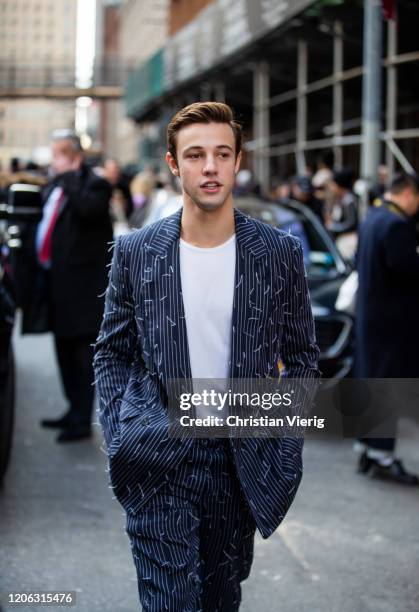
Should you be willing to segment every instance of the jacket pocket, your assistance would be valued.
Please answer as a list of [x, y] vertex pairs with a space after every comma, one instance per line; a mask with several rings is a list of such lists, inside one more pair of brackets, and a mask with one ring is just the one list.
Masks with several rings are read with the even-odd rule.
[[123, 399], [119, 415], [119, 421], [122, 422], [129, 420], [134, 417], [142, 413], [144, 408], [144, 404], [137, 405], [127, 399]]
[[118, 430], [114, 435], [112, 440], [107, 450], [109, 460], [113, 460], [121, 449], [122, 445], [122, 434], [123, 424], [137, 416], [142, 414], [142, 406], [137, 406], [125, 399], [122, 402], [120, 411], [119, 415], [119, 419]]

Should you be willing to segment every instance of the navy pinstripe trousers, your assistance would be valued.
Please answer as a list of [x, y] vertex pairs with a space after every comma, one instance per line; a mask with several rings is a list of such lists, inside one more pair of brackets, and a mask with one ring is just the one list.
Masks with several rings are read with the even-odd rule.
[[253, 559], [253, 547], [255, 523], [241, 490], [235, 470], [228, 440], [202, 439], [194, 442], [189, 453], [181, 465], [169, 472], [163, 485], [145, 506], [135, 515], [128, 514], [126, 530], [130, 538], [133, 557], [137, 572], [139, 596], [144, 612], [234, 612], [239, 609], [241, 598], [240, 582], [248, 577]]

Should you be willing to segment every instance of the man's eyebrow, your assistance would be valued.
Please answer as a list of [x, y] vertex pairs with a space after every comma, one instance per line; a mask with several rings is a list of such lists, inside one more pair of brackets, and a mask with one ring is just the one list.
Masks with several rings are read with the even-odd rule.
[[[191, 145], [181, 152], [184, 154], [192, 150], [204, 150], [204, 147], [203, 147], [199, 145]], [[223, 149], [227, 148], [228, 149], [234, 153], [233, 149], [230, 145], [226, 144], [221, 144], [214, 147], [217, 149]]]

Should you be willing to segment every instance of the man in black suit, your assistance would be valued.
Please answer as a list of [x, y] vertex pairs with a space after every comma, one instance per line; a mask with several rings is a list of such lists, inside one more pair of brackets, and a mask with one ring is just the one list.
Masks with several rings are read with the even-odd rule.
[[[413, 219], [419, 211], [419, 180], [416, 176], [401, 174], [394, 179], [384, 199], [379, 205], [371, 208], [360, 230], [357, 263], [359, 279], [356, 314], [356, 341], [355, 370], [357, 378], [419, 378], [419, 361], [417, 355], [419, 344], [419, 257], [415, 227]], [[396, 418], [394, 418], [394, 436], [386, 438], [371, 438], [362, 440], [359, 471], [411, 485], [419, 484], [417, 476], [407, 472], [401, 462], [394, 457], [396, 426]]]
[[45, 427], [62, 429], [56, 441], [63, 442], [77, 440], [91, 436], [91, 418], [94, 398], [92, 361], [93, 355], [92, 347], [98, 332], [103, 312], [103, 300], [100, 296], [106, 288], [109, 244], [113, 238], [112, 228], [109, 213], [109, 203], [111, 188], [108, 182], [94, 174], [83, 160], [83, 153], [78, 136], [70, 131], [60, 131], [54, 134], [52, 146], [52, 167], [54, 177], [45, 190], [44, 199], [43, 217], [38, 227], [36, 238], [36, 247], [39, 264], [47, 271], [49, 304], [57, 358], [63, 386], [69, 405], [68, 411], [60, 419], [45, 419], [40, 423]]

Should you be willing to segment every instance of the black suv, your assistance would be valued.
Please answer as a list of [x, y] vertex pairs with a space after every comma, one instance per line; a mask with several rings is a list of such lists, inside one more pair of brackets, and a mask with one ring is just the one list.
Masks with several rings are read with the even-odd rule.
[[14, 183], [5, 188], [0, 195], [0, 485], [1, 485], [8, 466], [12, 445], [14, 416], [15, 374], [12, 338], [16, 307], [21, 305], [22, 283], [20, 272], [28, 268], [26, 260], [33, 251], [32, 247], [34, 232], [41, 215], [42, 204], [40, 187], [36, 185]]
[[15, 305], [11, 273], [8, 242], [10, 238], [7, 232], [7, 225], [5, 221], [0, 219], [0, 486], [9, 463], [14, 417], [14, 363], [12, 343], [12, 334], [14, 321]]

